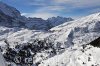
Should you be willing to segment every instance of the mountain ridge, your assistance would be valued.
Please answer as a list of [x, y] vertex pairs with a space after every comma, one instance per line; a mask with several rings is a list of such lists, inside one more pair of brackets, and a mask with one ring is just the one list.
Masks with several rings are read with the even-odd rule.
[[[34, 17], [36, 18], [28, 17], [28, 18], [24, 16], [21, 15], [21, 14], [17, 9], [6, 4], [1, 1], [0, 2], [0, 14], [1, 18], [0, 19], [2, 23], [1, 22], [1, 26], [12, 27], [17, 27], [30, 29], [35, 30], [49, 30], [51, 28], [56, 26], [56, 24], [53, 24], [51, 21], [55, 22], [52, 20], [56, 20], [56, 23], [60, 23], [58, 25], [63, 23], [66, 22], [74, 20], [71, 18], [66, 18], [60, 17], [58, 20], [58, 17], [54, 17], [54, 19], [49, 20], [45, 20], [41, 18], [38, 18]], [[6, 22], [6, 24], [3, 24], [3, 22]]]

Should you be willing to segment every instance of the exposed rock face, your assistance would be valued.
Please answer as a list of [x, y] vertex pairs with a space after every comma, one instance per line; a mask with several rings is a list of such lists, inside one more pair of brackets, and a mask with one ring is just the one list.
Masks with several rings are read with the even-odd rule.
[[25, 26], [24, 21], [26, 20], [22, 18], [25, 18], [19, 14], [21, 13], [16, 9], [0, 1], [0, 24], [1, 26], [12, 27], [21, 27]]
[[27, 23], [25, 24], [28, 28], [38, 30], [49, 30], [48, 26], [49, 27], [47, 24], [48, 24], [46, 20], [44, 20], [41, 18], [28, 18]]
[[95, 41], [90, 42], [90, 45], [93, 45], [95, 47], [100, 47], [100, 37], [94, 40]]
[[6, 15], [8, 15], [8, 16], [17, 18], [21, 16], [19, 11], [15, 8], [8, 5], [0, 1], [0, 12], [2, 12]]

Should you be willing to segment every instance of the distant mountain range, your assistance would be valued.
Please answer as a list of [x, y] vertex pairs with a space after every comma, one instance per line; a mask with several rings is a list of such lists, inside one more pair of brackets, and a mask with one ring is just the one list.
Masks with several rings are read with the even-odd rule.
[[51, 28], [61, 24], [65, 22], [71, 21], [74, 19], [71, 18], [59, 17], [60, 16], [56, 17], [49, 18], [46, 20], [41, 19], [43, 18], [26, 18], [25, 16], [21, 16], [20, 12], [15, 8], [8, 5], [2, 2], [0, 2], [0, 18], [1, 16], [0, 20], [0, 24], [1, 26], [12, 27], [21, 27], [37, 30], [49, 30]]

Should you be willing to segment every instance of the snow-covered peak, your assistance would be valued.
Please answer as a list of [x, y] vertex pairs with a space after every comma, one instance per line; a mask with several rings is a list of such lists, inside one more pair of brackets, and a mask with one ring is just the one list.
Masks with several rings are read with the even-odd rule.
[[100, 38], [97, 37], [100, 37], [100, 13], [96, 13], [91, 15], [90, 15], [74, 21], [67, 23], [62, 24], [62, 25], [55, 27], [51, 29], [51, 32], [53, 32], [52, 36], [56, 37], [55, 40], [56, 41], [60, 41], [64, 42], [64, 47], [67, 46], [65, 50], [66, 51], [62, 53], [54, 56], [54, 57], [48, 59], [41, 62], [42, 63], [38, 66], [100, 66], [99, 62], [100, 54], [99, 55], [100, 48], [94, 47], [86, 44], [90, 44], [89, 43], [97, 38], [99, 39], [98, 41], [92, 43], [97, 43], [94, 45], [100, 45], [99, 40], [100, 40]]
[[37, 30], [48, 30], [52, 28], [65, 22], [66, 22], [74, 20], [72, 18], [68, 18], [57, 16], [58, 17], [47, 18], [49, 19], [45, 20], [41, 18], [35, 18], [37, 17], [33, 18], [29, 17], [27, 22], [26, 25], [27, 27], [33, 29], [33, 28]]
[[69, 21], [73, 21], [73, 19], [69, 17], [68, 18], [59, 16], [55, 17], [52, 17], [47, 19], [47, 21], [51, 24], [52, 24], [53, 27], [57, 26], [64, 23]]
[[[51, 28], [61, 24], [65, 22], [71, 21], [74, 19], [70, 18], [60, 17], [61, 16], [49, 18], [48, 20], [44, 20], [41, 18], [26, 18], [25, 16], [21, 16], [20, 12], [15, 8], [8, 5], [0, 1], [0, 16], [1, 14], [0, 22], [3, 22], [1, 23], [0, 24], [1, 26], [14, 27], [27, 27], [28, 29], [43, 30], [49, 30]], [[6, 26], [5, 24], [6, 22]]]
[[[100, 14], [99, 16], [100, 13], [97, 13], [90, 15], [77, 20], [69, 22], [67, 22], [58, 26], [51, 29], [50, 30], [50, 31], [55, 33], [56, 36], [57, 34], [56, 38], [57, 36], [56, 41], [63, 41], [61, 42], [66, 41], [64, 42], [68, 41], [67, 44], [70, 44], [68, 43], [73, 44], [73, 43], [76, 44], [86, 44], [99, 37], [100, 35]], [[72, 43], [69, 42], [70, 40], [71, 42]]]
[[9, 16], [12, 17], [19, 17], [20, 15], [20, 13], [17, 9], [7, 5], [7, 4], [4, 3], [0, 1], [0, 12], [4, 13], [4, 14]]
[[[53, 40], [56, 44], [56, 42], [60, 42], [64, 44], [61, 45], [65, 47], [69, 47], [74, 44], [80, 45], [85, 44], [86, 44], [99, 37], [100, 35], [100, 16], [98, 14], [97, 12], [97, 14], [93, 14], [82, 18], [77, 20], [68, 22], [60, 25], [51, 29], [47, 32], [48, 31], [36, 31], [29, 34], [28, 33], [30, 30], [25, 31], [25, 35], [21, 29], [21, 33], [18, 34], [17, 32], [16, 32], [9, 36], [11, 38], [16, 38], [15, 40], [22, 40], [22, 41], [21, 42], [25, 41], [27, 40], [23, 40], [21, 39], [24, 39], [22, 38], [27, 39], [28, 36], [29, 41], [34, 38], [34, 39], [37, 38], [42, 38], [40, 39], [48, 38], [52, 39], [52, 42]], [[19, 36], [12, 36], [14, 35], [18, 35], [16, 34], [21, 35]], [[37, 24], [36, 22], [35, 25]], [[34, 23], [33, 21], [32, 23]], [[13, 41], [14, 43], [14, 39]]]
[[65, 22], [65, 23], [55, 27], [50, 30], [59, 30], [65, 28], [67, 28], [65, 29], [63, 30], [65, 30], [68, 28], [73, 27], [74, 28], [78, 26], [82, 27], [90, 24], [94, 22], [95, 23], [99, 21], [100, 21], [100, 13], [97, 13], [90, 15], [76, 20], [69, 22]]

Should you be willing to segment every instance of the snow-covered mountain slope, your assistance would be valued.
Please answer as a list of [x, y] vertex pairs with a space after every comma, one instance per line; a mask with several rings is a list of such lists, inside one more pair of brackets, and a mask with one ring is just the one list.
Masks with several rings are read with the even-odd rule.
[[71, 48], [65, 49], [67, 50], [63, 53], [55, 56], [49, 59], [42, 62], [41, 63], [39, 66], [100, 66], [100, 62], [99, 64], [100, 60], [100, 56], [99, 51], [100, 53], [100, 48], [94, 47], [89, 45], [84, 49], [82, 49], [82, 46], [75, 47], [75, 46]]
[[[58, 26], [51, 29], [51, 32], [54, 31], [54, 33], [58, 35], [56, 41], [58, 40], [58, 41], [64, 39], [65, 42], [67, 38], [67, 40], [71, 39], [71, 42], [75, 44], [84, 44], [88, 43], [96, 38], [100, 36], [100, 13], [95, 13], [97, 14], [93, 14], [82, 18], [68, 23], [64, 23], [64, 24]], [[62, 35], [64, 37], [61, 39]], [[67, 33], [68, 35], [64, 34]], [[68, 33], [69, 31], [69, 34]]]
[[[65, 52], [54, 56], [55, 57], [49, 58], [46, 60], [41, 61], [41, 62], [40, 66], [57, 66], [55, 65], [60, 66], [74, 66], [72, 65], [81, 66], [91, 66], [93, 63], [93, 65], [98, 64], [97, 59], [99, 56], [98, 52], [99, 52], [100, 49], [95, 47], [93, 47], [90, 49], [89, 49], [83, 53], [81, 50], [82, 50], [82, 45], [88, 44], [89, 43], [99, 37], [100, 37], [100, 13], [95, 13], [97, 14], [93, 14], [82, 18], [71, 22], [65, 23], [56, 27], [52, 28], [49, 32], [39, 31], [35, 30], [34, 32], [34, 30], [30, 30], [24, 29], [20, 31], [14, 33], [8, 36], [8, 40], [11, 44], [15, 44], [14, 43], [17, 39], [19, 43], [23, 43], [32, 42], [34, 38], [35, 39], [38, 39], [36, 38], [41, 39], [48, 38], [52, 40], [52, 43], [53, 41], [55, 45], [55, 49], [58, 45], [58, 41], [60, 43], [60, 47], [63, 48], [65, 48]], [[88, 60], [90, 57], [91, 58], [91, 62], [90, 59], [88, 63]], [[89, 53], [93, 55], [91, 56], [89, 56]], [[77, 59], [79, 58], [80, 60]], [[11, 38], [13, 39], [10, 39]], [[85, 57], [87, 58], [84, 58]]]
[[10, 16], [11, 17], [20, 17], [21, 16], [19, 11], [16, 9], [0, 1], [0, 12], [2, 12], [6, 15]]
[[75, 45], [72, 47], [66, 49], [65, 52], [64, 52], [61, 54], [55, 56], [49, 59], [42, 62], [41, 63], [39, 66], [100, 66], [100, 62], [99, 64], [100, 60], [100, 53], [99, 55], [100, 49], [100, 37], [98, 38], [86, 45], [87, 44], [83, 45], [80, 46], [76, 45]]
[[[51, 31], [54, 31], [54, 35], [56, 34], [55, 38], [56, 37], [55, 41], [60, 41], [65, 42], [65, 46], [69, 47], [64, 50], [66, 51], [61, 54], [53, 56], [55, 57], [50, 58], [47, 60], [42, 61], [40, 65], [38, 66], [100, 66], [100, 65], [99, 61], [100, 62], [99, 58], [100, 60], [100, 56], [99, 54], [100, 48], [94, 47], [90, 45], [85, 45], [88, 44], [92, 41], [99, 37], [100, 37], [100, 13], [95, 13], [97, 14], [93, 14], [82, 18], [71, 22], [69, 23], [65, 23], [59, 26], [52, 28]], [[99, 44], [98, 45], [100, 44], [99, 41], [100, 39], [98, 40], [99, 42], [98, 42]], [[68, 34], [65, 34], [66, 33]], [[72, 45], [74, 46], [71, 46]]]
[[0, 1], [0, 26], [11, 27], [9, 28], [14, 27], [25, 27], [25, 22], [27, 22], [27, 21], [26, 17], [21, 16], [20, 12], [15, 8], [8, 5]]
[[16, 38], [16, 40], [18, 39], [19, 41], [19, 39], [23, 41], [27, 41], [23, 39], [30, 38], [30, 39], [39, 38], [43, 39], [46, 38], [51, 38], [55, 43], [57, 42], [61, 42], [63, 46], [64, 44], [65, 46], [63, 47], [69, 47], [71, 45], [76, 44], [83, 45], [81, 44], [86, 44], [99, 37], [100, 35], [100, 17], [99, 13], [95, 13], [97, 14], [93, 14], [82, 18], [71, 22], [65, 23], [56, 27], [55, 27], [51, 29], [47, 32], [48, 31], [43, 31], [35, 30], [35, 31], [33, 30], [23, 29], [8, 36], [10, 38], [14, 38], [12, 39]]

